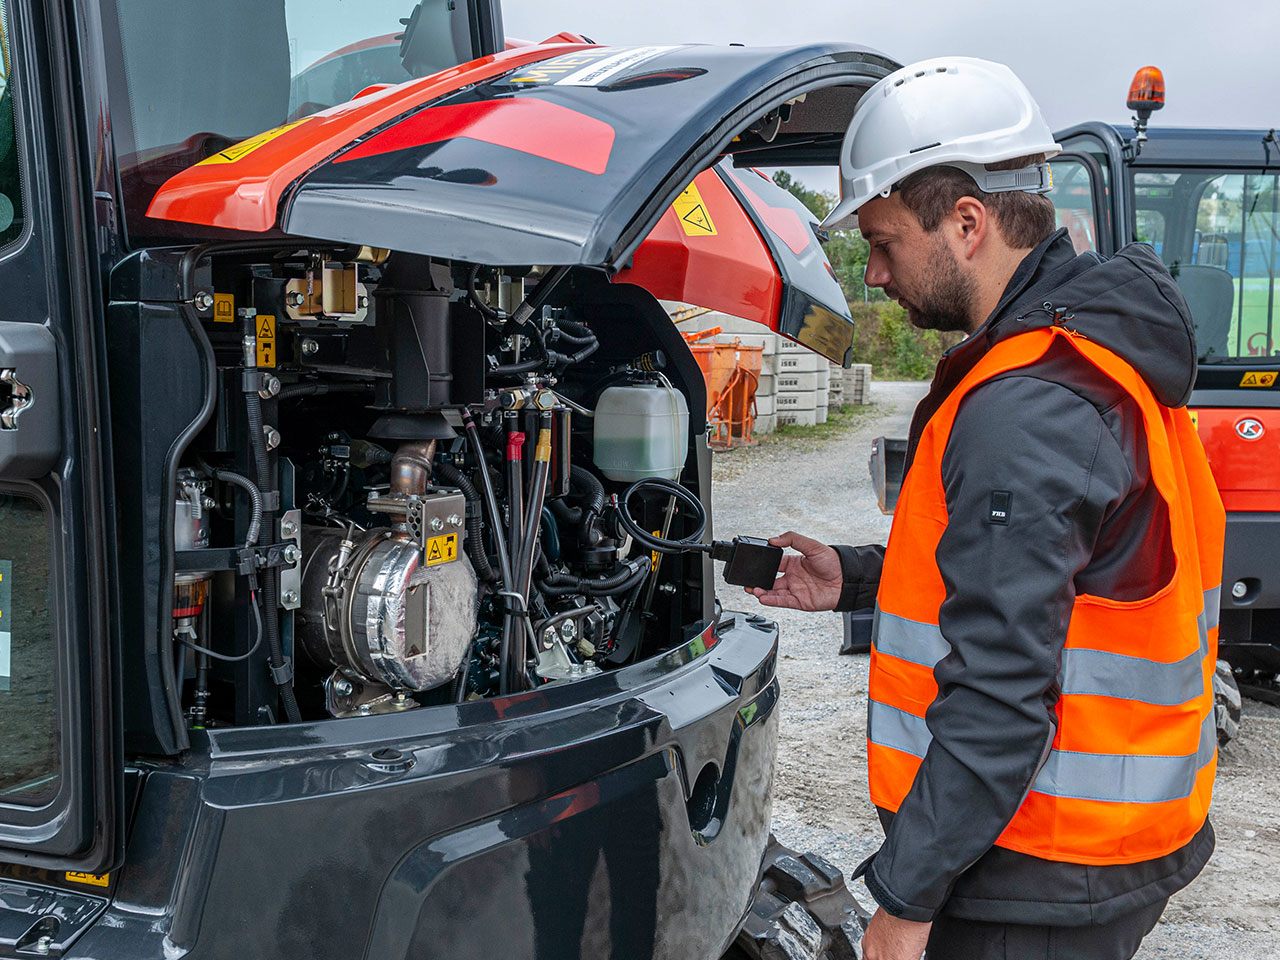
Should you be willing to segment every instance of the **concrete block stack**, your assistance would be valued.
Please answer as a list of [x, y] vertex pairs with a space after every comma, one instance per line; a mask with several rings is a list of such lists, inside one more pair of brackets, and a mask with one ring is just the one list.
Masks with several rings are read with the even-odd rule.
[[830, 362], [829, 366], [828, 399], [830, 408], [838, 409], [845, 405], [844, 394], [844, 368], [836, 362]]
[[826, 385], [821, 373], [828, 368], [828, 361], [806, 347], [785, 338], [779, 337], [777, 351], [777, 396], [778, 424], [809, 426], [825, 421], [827, 408]]
[[843, 400], [846, 405], [861, 405], [871, 402], [871, 380], [872, 368], [870, 364], [856, 364], [847, 370], [843, 370]]

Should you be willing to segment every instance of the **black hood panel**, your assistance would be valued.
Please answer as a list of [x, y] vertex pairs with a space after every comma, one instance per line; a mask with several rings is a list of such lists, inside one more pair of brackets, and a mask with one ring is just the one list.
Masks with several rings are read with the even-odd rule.
[[[765, 112], [803, 94], [837, 84], [851, 105], [861, 91], [896, 66], [871, 50], [828, 43], [790, 49], [701, 46], [595, 49], [566, 54], [457, 91], [367, 134], [303, 176], [284, 202], [280, 226], [291, 234], [384, 247], [473, 262], [620, 265], [684, 187]], [[826, 133], [834, 163], [843, 128]]]

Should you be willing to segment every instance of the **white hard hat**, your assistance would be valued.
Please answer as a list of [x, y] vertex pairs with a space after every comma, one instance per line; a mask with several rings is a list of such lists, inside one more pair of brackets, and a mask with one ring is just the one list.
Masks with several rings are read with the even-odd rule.
[[1036, 164], [1020, 170], [990, 172], [983, 165], [1041, 153], [1050, 158], [1061, 152], [1033, 97], [1016, 75], [1004, 64], [967, 57], [945, 57], [920, 61], [886, 76], [869, 89], [856, 108], [841, 149], [841, 201], [820, 225], [825, 229], [856, 227], [856, 210], [877, 195], [887, 196], [894, 185], [918, 170], [939, 165], [955, 166], [970, 175], [984, 192], [1014, 191], [1045, 192], [1053, 185], [1047, 164]]

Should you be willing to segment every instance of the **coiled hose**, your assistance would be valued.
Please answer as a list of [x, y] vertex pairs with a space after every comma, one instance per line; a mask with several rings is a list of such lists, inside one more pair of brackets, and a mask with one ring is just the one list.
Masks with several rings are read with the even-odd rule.
[[[446, 484], [458, 488], [462, 493], [468, 505], [466, 521], [466, 551], [479, 578], [486, 582], [492, 582], [498, 577], [488, 558], [483, 539], [483, 519], [481, 511], [482, 499], [480, 493], [463, 472], [451, 464], [442, 463], [435, 465], [435, 476]], [[484, 469], [483, 463], [480, 468]]]
[[603, 514], [607, 503], [607, 495], [602, 483], [591, 471], [577, 465], [572, 465], [570, 469], [570, 488], [585, 499], [582, 507], [571, 507], [560, 501], [553, 502], [552, 507], [558, 518], [568, 525], [577, 529], [579, 538], [585, 541], [590, 540], [590, 530], [596, 518]]

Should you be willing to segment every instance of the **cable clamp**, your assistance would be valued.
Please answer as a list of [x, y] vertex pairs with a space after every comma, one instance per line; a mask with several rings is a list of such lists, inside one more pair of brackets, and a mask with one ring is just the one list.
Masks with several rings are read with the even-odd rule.
[[291, 684], [293, 679], [294, 674], [292, 662], [291, 658], [284, 658], [283, 664], [279, 666], [272, 666], [268, 664], [270, 673], [274, 682], [278, 686], [283, 687]]

